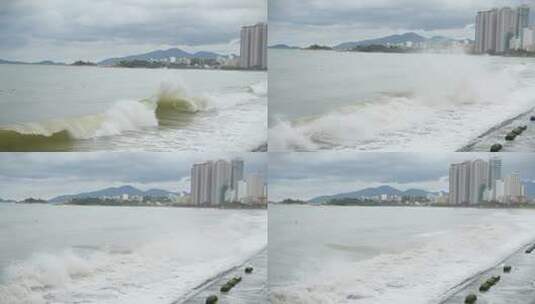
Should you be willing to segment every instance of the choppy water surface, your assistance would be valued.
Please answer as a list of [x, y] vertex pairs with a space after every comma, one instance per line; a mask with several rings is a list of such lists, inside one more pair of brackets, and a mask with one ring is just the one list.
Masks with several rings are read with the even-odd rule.
[[268, 269], [272, 303], [361, 303], [372, 304], [403, 303], [438, 303], [448, 290], [475, 274], [492, 266], [524, 244], [535, 239], [535, 212], [531, 210], [508, 210], [436, 208], [360, 207], [269, 206], [269, 260]]
[[[269, 144], [272, 151], [331, 149], [376, 151], [456, 151], [470, 143], [479, 136], [508, 120], [535, 107], [535, 62], [528, 58], [513, 58], [451, 54], [393, 54], [317, 51], [270, 50], [269, 83]], [[527, 138], [528, 143], [517, 146], [522, 151], [535, 149], [535, 140]], [[488, 151], [486, 144], [483, 150]]]
[[169, 151], [184, 150], [207, 151], [251, 151], [266, 142], [267, 122], [267, 88], [266, 73], [260, 72], [148, 69], [131, 69], [87, 67], [23, 65], [6, 65], [0, 65], [0, 151], [56, 151], [129, 150]]
[[97, 304], [116, 303], [157, 303], [169, 304], [191, 293], [195, 287], [229, 269], [242, 264], [254, 256], [266, 246], [267, 232], [266, 212], [257, 210], [219, 210], [178, 208], [120, 207], [91, 207], [2, 204], [0, 208], [0, 291], [0, 303], [20, 304], [25, 303], [93, 303]]

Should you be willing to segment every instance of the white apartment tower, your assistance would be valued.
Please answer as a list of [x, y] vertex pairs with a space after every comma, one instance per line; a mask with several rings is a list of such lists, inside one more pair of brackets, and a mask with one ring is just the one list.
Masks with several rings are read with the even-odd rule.
[[224, 160], [217, 160], [213, 165], [211, 180], [211, 198], [210, 203], [213, 205], [218, 205], [222, 204], [225, 200], [225, 194], [228, 189], [231, 188], [231, 166], [229, 162]]
[[470, 200], [469, 192], [470, 182], [470, 170], [471, 162], [462, 162], [464, 163], [452, 164], [450, 165], [449, 176], [449, 203], [453, 205], [458, 205], [468, 203]]
[[241, 30], [240, 60], [240, 67], [246, 69], [267, 69], [267, 24], [263, 23], [259, 23], [251, 26], [243, 26]]

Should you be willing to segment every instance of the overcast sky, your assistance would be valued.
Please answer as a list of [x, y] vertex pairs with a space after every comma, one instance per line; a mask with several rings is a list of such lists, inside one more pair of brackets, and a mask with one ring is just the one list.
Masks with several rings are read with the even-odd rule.
[[[271, 153], [269, 157], [269, 200], [274, 201], [279, 201], [286, 198], [303, 199], [309, 199], [319, 196], [360, 190], [369, 187], [375, 187], [386, 184], [402, 190], [413, 188], [431, 191], [448, 191], [448, 173], [450, 163], [459, 162], [480, 158], [486, 160], [492, 155], [487, 153], [388, 153], [317, 152], [313, 153]], [[535, 154], [510, 153], [512, 154], [501, 154], [504, 175], [514, 172], [520, 173], [523, 179], [535, 181]]]
[[48, 59], [56, 61], [72, 62], [79, 59], [97, 61], [108, 58], [173, 47], [179, 47], [189, 51], [203, 50], [224, 53], [239, 53], [240, 26], [267, 21], [267, 0], [71, 0], [0, 0], [0, 58], [11, 60], [36, 61]]
[[281, 43], [298, 46], [307, 46], [313, 43], [318, 43], [328, 45], [335, 45], [343, 42], [360, 40], [413, 31], [425, 36], [443, 35], [453, 38], [475, 38], [474, 24], [477, 11], [490, 9], [495, 6], [515, 6], [522, 3], [529, 4], [534, 0], [269, 0], [270, 45]]
[[193, 163], [207, 160], [228, 159], [239, 157], [245, 160], [246, 173], [257, 173], [266, 174], [266, 155], [262, 153], [219, 154], [178, 152], [170, 153], [109, 153], [0, 153], [0, 199], [22, 199], [30, 197], [47, 199], [60, 195], [99, 190], [105, 188], [126, 185], [131, 185], [143, 190], [157, 188], [172, 191], [190, 191], [190, 170]]

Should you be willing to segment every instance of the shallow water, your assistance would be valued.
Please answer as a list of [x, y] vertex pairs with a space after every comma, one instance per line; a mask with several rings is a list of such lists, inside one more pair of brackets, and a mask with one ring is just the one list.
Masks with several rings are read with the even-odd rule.
[[321, 51], [270, 50], [269, 133], [269, 146], [272, 151], [333, 149], [345, 150], [386, 151], [456, 151], [496, 125], [535, 107], [535, 64], [531, 59], [464, 55], [460, 54], [392, 54]]
[[267, 89], [266, 72], [152, 69], [132, 69], [88, 67], [24, 65], [5, 64], [0, 67], [0, 151], [60, 151], [131, 150], [168, 151], [184, 150], [207, 151], [249, 151], [266, 142]]

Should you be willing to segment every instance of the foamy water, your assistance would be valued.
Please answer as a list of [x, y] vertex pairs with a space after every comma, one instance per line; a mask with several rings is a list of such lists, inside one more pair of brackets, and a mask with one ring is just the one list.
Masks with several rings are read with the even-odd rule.
[[0, 112], [0, 151], [40, 151], [57, 150], [78, 151], [101, 150], [140, 150], [163, 151], [187, 150], [208, 151], [215, 149], [219, 151], [249, 151], [266, 142], [267, 124], [267, 82], [265, 73], [249, 73], [230, 71], [119, 69], [111, 68], [4, 65], [0, 67], [0, 105], [5, 111]]
[[458, 54], [386, 54], [286, 51], [270, 50], [270, 114], [269, 144], [272, 151], [334, 149], [349, 150], [405, 151], [455, 151], [463, 147], [478, 136], [500, 123], [535, 107], [535, 63], [527, 59], [462, 55]]
[[207, 210], [174, 208], [82, 207], [22, 206], [6, 205], [1, 207], [2, 227], [0, 234], [0, 303], [121, 303], [171, 303], [190, 292], [195, 287], [218, 274], [242, 263], [266, 246], [266, 211]]
[[486, 210], [439, 208], [335, 207], [272, 206], [269, 212], [269, 279], [272, 303], [437, 303], [453, 287], [476, 273], [493, 265], [527, 242], [535, 239], [535, 213], [531, 210]]

